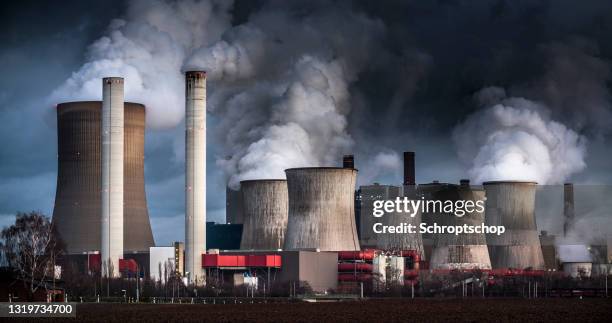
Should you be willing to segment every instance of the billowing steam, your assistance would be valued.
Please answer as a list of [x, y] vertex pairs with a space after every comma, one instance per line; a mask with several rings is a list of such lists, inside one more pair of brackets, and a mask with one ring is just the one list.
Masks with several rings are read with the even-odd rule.
[[562, 183], [572, 174], [583, 170], [585, 166], [586, 143], [584, 138], [562, 124], [551, 120], [547, 116], [545, 107], [535, 102], [522, 98], [506, 97], [504, 90], [499, 88], [485, 88], [477, 94], [477, 98], [486, 108], [468, 117], [466, 121], [455, 128], [453, 137], [460, 158], [470, 166], [469, 175], [472, 180], [478, 183], [491, 180], [524, 180], [535, 181], [541, 184], [555, 184]]
[[289, 5], [277, 4], [272, 8], [264, 7], [251, 15], [246, 23], [230, 27], [227, 2], [206, 1], [154, 2], [133, 1], [125, 19], [113, 21], [106, 36], [101, 38], [89, 47], [88, 62], [52, 94], [52, 101], [100, 99], [100, 78], [106, 76], [122, 76], [126, 78], [126, 99], [144, 103], [148, 107], [147, 124], [155, 128], [174, 127], [182, 120], [184, 112], [184, 87], [182, 71], [189, 69], [202, 69], [209, 72], [208, 110], [218, 117], [214, 139], [224, 146], [223, 156], [217, 162], [226, 172], [230, 185], [235, 187], [240, 180], [258, 178], [283, 178], [285, 168], [302, 166], [337, 165], [340, 156], [351, 148], [353, 141], [347, 131], [347, 115], [350, 111], [349, 88], [366, 64], [383, 30], [382, 24], [343, 6], [306, 5], [307, 15], [301, 14]]
[[195, 49], [218, 41], [223, 31], [229, 28], [230, 18], [228, 12], [232, 3], [224, 1], [184, 1], [178, 2], [137, 0], [130, 2], [125, 18], [112, 21], [105, 36], [99, 39], [88, 48], [87, 62], [62, 85], [51, 94], [50, 101], [54, 103], [65, 101], [90, 100], [101, 100], [101, 78], [109, 76], [121, 76], [125, 78], [125, 86], [126, 100], [144, 103], [147, 107], [147, 125], [154, 128], [167, 128], [175, 126], [181, 121], [184, 115], [184, 77], [181, 72], [185, 59]]

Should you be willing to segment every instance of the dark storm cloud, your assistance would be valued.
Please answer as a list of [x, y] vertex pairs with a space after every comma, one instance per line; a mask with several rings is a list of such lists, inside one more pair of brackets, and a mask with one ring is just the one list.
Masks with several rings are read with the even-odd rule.
[[[211, 108], [223, 109], [210, 116], [209, 129], [220, 134], [210, 138], [208, 169], [209, 182], [208, 197], [209, 219], [223, 220], [225, 175], [216, 163], [225, 157], [248, 156], [227, 133], [245, 137], [239, 142], [247, 146], [262, 139], [279, 139], [263, 135], [269, 125], [264, 117], [274, 111], [267, 103], [293, 102], [285, 96], [268, 95], [268, 85], [304, 84], [318, 91], [321, 77], [312, 70], [333, 71], [320, 74], [347, 87], [348, 96], [332, 105], [338, 116], [346, 118], [346, 127], [337, 133], [339, 138], [349, 138], [354, 143], [331, 150], [337, 153], [354, 152], [361, 180], [400, 183], [401, 150], [417, 151], [417, 181], [424, 182], [436, 179], [453, 182], [466, 176], [470, 166], [462, 164], [457, 155], [451, 135], [456, 126], [484, 108], [474, 100], [474, 94], [489, 86], [503, 87], [508, 97], [520, 97], [542, 106], [542, 119], [558, 121], [587, 139], [586, 169], [569, 179], [586, 182], [612, 183], [611, 149], [610, 61], [612, 57], [612, 3], [604, 1], [365, 1], [238, 1], [229, 9], [226, 30], [205, 39], [199, 58], [208, 59], [208, 46], [227, 50], [224, 62], [234, 62], [235, 54], [246, 48], [247, 58], [257, 58], [258, 65], [251, 70], [227, 64], [224, 71], [257, 71], [251, 75], [237, 73], [237, 78], [210, 80]], [[143, 29], [135, 28], [159, 16], [151, 15], [134, 18], [133, 8], [153, 7], [153, 2], [62, 2], [61, 8], [56, 2], [33, 2], [6, 4], [1, 12], [0, 103], [4, 124], [0, 129], [0, 214], [11, 214], [18, 210], [40, 209], [50, 214], [54, 195], [56, 164], [55, 115], [45, 99], [88, 60], [87, 46], [107, 35], [107, 28], [115, 17], [137, 23], [130, 28], [112, 25], [129, 37], [139, 37]], [[148, 129], [146, 143], [146, 190], [157, 241], [164, 244], [182, 237], [183, 191], [183, 131], [180, 125], [163, 130]], [[259, 114], [248, 120], [241, 119], [240, 97], [258, 99], [243, 101], [244, 105], [262, 104]], [[153, 108], [157, 116], [166, 109], [180, 113], [171, 118], [172, 125], [180, 121], [181, 102], [171, 107]], [[339, 156], [328, 156], [315, 162], [339, 162]], [[164, 48], [157, 53], [177, 53], [164, 40]], [[264, 57], [258, 59], [256, 45], [262, 45]], [[328, 97], [336, 99], [339, 92], [328, 92]], [[346, 73], [346, 67], [353, 68], [354, 76]], [[297, 64], [305, 54], [312, 58]], [[254, 81], [256, 77], [265, 78], [267, 83]], [[171, 29], [180, 31], [183, 25], [178, 24]], [[221, 90], [231, 94], [221, 98]], [[313, 130], [300, 120], [302, 127]]]

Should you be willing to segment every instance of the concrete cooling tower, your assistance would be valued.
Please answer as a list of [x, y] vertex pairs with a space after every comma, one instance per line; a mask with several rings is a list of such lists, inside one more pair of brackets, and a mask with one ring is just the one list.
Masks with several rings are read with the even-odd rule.
[[[488, 249], [486, 243], [486, 237], [484, 233], [465, 233], [459, 234], [439, 233], [433, 235], [433, 248], [430, 263], [430, 268], [435, 269], [491, 269], [491, 264]], [[475, 206], [477, 201], [485, 201], [485, 194], [484, 190], [471, 188], [468, 182], [462, 182], [461, 186], [453, 185], [449, 185], [441, 186], [441, 189], [433, 193], [433, 198], [442, 202], [449, 201], [456, 203], [456, 201], [473, 201]], [[485, 212], [478, 212], [476, 208], [472, 212], [466, 212], [463, 216], [459, 217], [452, 213], [441, 213], [436, 217], [438, 225], [445, 226], [479, 226], [484, 222], [485, 216]]]
[[536, 182], [506, 181], [494, 181], [483, 183], [486, 194], [485, 224], [491, 226], [505, 225], [506, 231], [502, 235], [492, 234], [486, 235], [491, 262], [493, 268], [514, 268], [523, 269], [527, 268], [544, 269], [544, 260], [536, 226], [535, 211], [534, 212]]
[[[53, 220], [55, 226], [66, 244], [67, 254], [80, 254], [87, 251], [101, 250], [101, 194], [102, 164], [101, 150], [102, 102], [97, 101], [62, 103], [57, 105], [58, 149], [58, 175]], [[142, 104], [132, 103], [124, 103], [124, 167], [123, 190], [124, 194], [123, 219], [123, 252], [147, 252], [154, 244], [148, 213], [144, 185], [144, 148], [145, 126], [145, 108]]]
[[286, 180], [248, 180], [240, 182], [244, 209], [244, 219], [242, 236], [240, 249], [269, 250], [276, 250], [283, 247], [288, 218], [288, 193]]
[[[420, 256], [424, 260], [424, 254], [422, 236], [418, 229], [413, 233], [408, 232], [399, 234], [395, 233], [380, 233], [376, 234], [376, 248], [386, 251], [393, 252], [398, 252], [408, 250], [415, 250]], [[379, 219], [384, 226], [392, 226], [396, 227], [406, 223], [418, 227], [421, 222], [421, 212], [419, 211], [413, 217], [407, 213], [393, 212], [387, 213]], [[403, 187], [395, 187], [395, 190], [390, 190], [389, 195], [384, 198], [387, 200], [394, 200], [398, 197], [407, 197], [412, 200], [417, 198], [415, 187], [414, 185], [407, 185]]]
[[348, 168], [318, 167], [316, 168], [294, 168], [286, 170], [289, 201], [289, 214], [284, 246], [287, 250], [306, 249], [319, 249], [323, 251], [352, 251], [360, 249], [355, 223], [354, 210], [354, 198], [357, 170]]

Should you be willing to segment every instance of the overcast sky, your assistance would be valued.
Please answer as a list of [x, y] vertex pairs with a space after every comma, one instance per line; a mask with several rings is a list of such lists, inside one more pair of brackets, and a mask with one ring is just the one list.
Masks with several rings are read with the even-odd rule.
[[[166, 78], [161, 90], [145, 81], [133, 91], [134, 99], [143, 98], [151, 116], [146, 135], [146, 193], [156, 242], [163, 245], [183, 238], [183, 140], [181, 79], [172, 79], [187, 67], [210, 68], [208, 129], [208, 221], [225, 222], [225, 184], [252, 176], [276, 176], [285, 166], [304, 165], [338, 166], [344, 153], [355, 153], [360, 182], [401, 183], [400, 155], [403, 150], [416, 150], [417, 182], [456, 182], [461, 178], [487, 178], [486, 166], [501, 144], [519, 147], [533, 143], [519, 135], [526, 132], [543, 140], [524, 153], [534, 153], [538, 165], [552, 165], [536, 169], [545, 180], [589, 184], [612, 184], [612, 117], [610, 64], [612, 57], [612, 2], [608, 1], [445, 1], [308, 1], [274, 2], [256, 1], [185, 3], [150, 1], [22, 1], [3, 4], [0, 13], [0, 95], [0, 225], [12, 222], [16, 211], [40, 210], [52, 215], [57, 175], [57, 144], [54, 106], [60, 99], [96, 99], [83, 87], [70, 88], [68, 80], [81, 80], [92, 71], [91, 62], [102, 62], [117, 55], [121, 61], [117, 71], [132, 75]], [[508, 128], [506, 121], [484, 111], [499, 102], [510, 109], [507, 116], [520, 123]], [[147, 65], [130, 62], [133, 47], [146, 58]], [[506, 141], [482, 141], [503, 128]], [[132, 47], [119, 45], [114, 33], [119, 31]], [[321, 107], [323, 118], [303, 112]], [[303, 135], [308, 145], [293, 139]], [[123, 66], [133, 64], [135, 75]], [[522, 108], [535, 113], [524, 116]], [[541, 160], [538, 148], [547, 153]], [[297, 145], [299, 154], [290, 150]]]

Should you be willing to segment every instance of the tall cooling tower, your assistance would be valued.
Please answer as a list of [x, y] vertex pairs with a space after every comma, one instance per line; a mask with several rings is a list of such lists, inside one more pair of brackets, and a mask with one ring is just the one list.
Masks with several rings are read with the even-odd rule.
[[[433, 234], [433, 240], [434, 246], [431, 257], [430, 264], [430, 268], [435, 269], [491, 269], [491, 263], [484, 233], [463, 233], [458, 235], [446, 233]], [[468, 183], [464, 182], [459, 186], [445, 186], [440, 190], [434, 193], [434, 199], [442, 202], [449, 201], [456, 203], [456, 201], [472, 201], [475, 206], [477, 201], [485, 201], [485, 192], [481, 189], [472, 189]], [[459, 217], [452, 213], [441, 213], [437, 218], [438, 225], [447, 226], [479, 226], [484, 222], [485, 216], [484, 210], [480, 213], [474, 206], [472, 212], [466, 212], [463, 216]]]
[[491, 262], [493, 268], [517, 268], [522, 269], [529, 268], [540, 269], [544, 268], [544, 262], [540, 242], [537, 231], [534, 207], [535, 203], [536, 182], [508, 181], [494, 181], [483, 183], [486, 194], [485, 224], [497, 226], [502, 225], [507, 229], [502, 235], [490, 234], [486, 236]]
[[[101, 250], [101, 181], [102, 177], [101, 156], [102, 102], [97, 101], [61, 103], [57, 105], [58, 148], [58, 176], [53, 221], [60, 235], [66, 244], [67, 254], [81, 254], [88, 251]], [[155, 245], [149, 220], [144, 184], [144, 148], [145, 126], [145, 108], [142, 104], [124, 103], [124, 167], [123, 190], [124, 194], [123, 219], [123, 248], [125, 253], [136, 252], [145, 252]]]
[[316, 168], [294, 168], [286, 170], [289, 201], [289, 215], [284, 247], [289, 250], [304, 249], [319, 249], [323, 251], [351, 251], [360, 249], [355, 223], [354, 210], [354, 198], [357, 170], [348, 168], [318, 167]]
[[241, 188], [244, 210], [244, 219], [241, 243], [240, 249], [271, 250], [275, 250], [283, 247], [288, 218], [288, 193], [286, 180], [273, 180], [253, 180], [241, 181]]
[[201, 266], [202, 256], [206, 249], [205, 225], [206, 221], [206, 73], [202, 71], [187, 71], [186, 76], [186, 81], [185, 158], [185, 264], [185, 271], [190, 283], [204, 284], [204, 273]]

